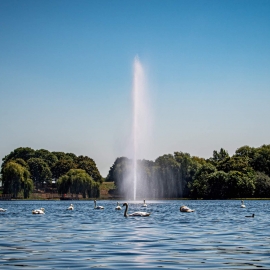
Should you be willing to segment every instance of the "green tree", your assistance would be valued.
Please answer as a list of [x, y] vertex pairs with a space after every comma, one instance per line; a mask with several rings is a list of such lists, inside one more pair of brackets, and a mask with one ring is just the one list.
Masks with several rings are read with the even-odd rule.
[[250, 147], [246, 145], [247, 146], [243, 146], [239, 148], [235, 151], [235, 155], [237, 156], [246, 157], [250, 157], [248, 158], [253, 159], [255, 152], [255, 148], [251, 147]]
[[174, 158], [174, 156], [169, 154], [170, 155], [164, 155], [159, 157], [155, 160], [156, 172], [157, 173], [155, 176], [157, 182], [156, 186], [158, 187], [159, 197], [166, 198], [173, 198], [182, 197], [183, 191], [182, 180], [180, 170], [180, 165]]
[[52, 172], [53, 178], [58, 179], [65, 174], [70, 170], [72, 169], [76, 169], [77, 167], [75, 163], [70, 159], [61, 159], [57, 161], [52, 168]]
[[30, 158], [34, 156], [35, 151], [32, 149], [28, 147], [20, 147], [18, 148], [17, 148], [8, 155], [5, 157], [3, 159], [4, 162], [10, 160], [10, 159], [21, 158], [26, 161]]
[[53, 166], [58, 160], [57, 156], [53, 154], [47, 150], [43, 149], [39, 149], [41, 150], [36, 150], [34, 156], [35, 158], [39, 158], [43, 160], [45, 162], [46, 162], [50, 169], [53, 167]]
[[215, 172], [209, 174], [207, 177], [208, 192], [206, 194], [205, 198], [210, 199], [224, 199], [228, 197], [228, 174], [223, 171], [215, 171]]
[[24, 196], [25, 199], [30, 197], [30, 195], [34, 188], [34, 184], [31, 178], [30, 179], [30, 175], [29, 171], [25, 171], [24, 177], [22, 181], [22, 188]]
[[256, 149], [255, 152], [254, 156], [251, 162], [251, 164], [255, 171], [259, 171], [264, 173], [269, 176], [270, 176], [270, 145], [262, 145], [262, 146]]
[[249, 162], [251, 167], [256, 171], [262, 172], [269, 176], [270, 176], [270, 145], [262, 145], [261, 147], [255, 148], [247, 146], [240, 147], [240, 148], [236, 150], [236, 156], [244, 156], [249, 158]]
[[132, 160], [129, 159], [125, 157], [121, 157], [116, 159], [114, 163], [110, 168], [109, 172], [106, 178], [106, 181], [113, 182], [114, 182], [115, 186], [116, 186], [115, 193], [122, 196], [126, 194], [126, 192], [129, 192], [130, 196], [134, 193], [133, 192], [129, 186], [127, 190], [126, 183], [127, 176], [131, 173], [132, 169]]
[[269, 198], [270, 196], [270, 177], [267, 175], [261, 172], [256, 172], [255, 179], [255, 190], [254, 197], [257, 198]]
[[251, 197], [253, 196], [255, 189], [255, 176], [253, 172], [244, 173], [237, 171], [230, 171], [228, 174], [228, 197], [230, 198]]
[[[202, 166], [196, 174], [195, 179], [192, 186], [192, 195], [195, 197], [212, 199], [223, 198], [228, 198], [251, 197], [255, 190], [255, 186], [254, 182], [255, 178], [253, 169], [248, 166], [247, 158], [243, 157], [235, 157], [231, 158], [227, 157], [217, 163], [217, 168], [209, 163]], [[218, 167], [221, 170], [217, 170]]]
[[215, 165], [221, 161], [229, 157], [229, 155], [227, 151], [222, 148], [221, 148], [219, 152], [215, 150], [213, 152], [213, 157], [209, 159], [210, 162], [214, 165]]
[[31, 179], [30, 178], [30, 174], [28, 170], [24, 167], [14, 161], [9, 161], [11, 162], [7, 162], [3, 168], [3, 173], [2, 177], [3, 185], [3, 190], [4, 194], [12, 194], [13, 198], [16, 198], [21, 191], [23, 191], [24, 197], [24, 198], [28, 198], [33, 188], [33, 183]]
[[45, 161], [40, 158], [30, 158], [27, 162], [30, 169], [31, 177], [36, 187], [43, 187], [44, 185], [44, 183], [49, 184], [51, 183], [52, 174], [49, 167]]
[[210, 193], [210, 188], [208, 180], [209, 175], [210, 175], [217, 172], [217, 170], [215, 166], [210, 163], [204, 163], [195, 174], [194, 176], [194, 180], [191, 186], [191, 193], [192, 197], [197, 198], [208, 198]]
[[71, 158], [75, 163], [75, 161], [77, 157], [74, 153], [67, 153], [65, 154], [67, 158], [68, 157]]
[[99, 195], [99, 185], [95, 182], [93, 180], [84, 170], [80, 169], [71, 169], [69, 172], [62, 176], [61, 176], [57, 182], [58, 192], [61, 194], [67, 193], [69, 192], [73, 194], [78, 194], [76, 195], [82, 194], [85, 199], [86, 195], [86, 194], [90, 197], [95, 196], [93, 197], [98, 197]]
[[250, 165], [250, 161], [249, 157], [244, 156], [240, 156], [234, 155], [234, 156], [226, 158], [217, 163], [216, 168], [219, 170], [221, 170], [228, 173], [230, 171], [238, 171], [243, 173], [254, 172], [253, 168]]
[[102, 183], [103, 178], [102, 178], [94, 160], [86, 156], [81, 156], [83, 155], [79, 156], [75, 159], [75, 162], [78, 169], [82, 169], [86, 171], [93, 179], [93, 180], [97, 182]]
[[25, 168], [29, 171], [29, 167], [26, 161], [25, 161], [21, 158], [18, 158], [10, 160], [13, 161], [18, 164]]
[[34, 156], [35, 151], [32, 149], [28, 147], [20, 147], [16, 149], [2, 159], [3, 163], [2, 164], [2, 169], [5, 165], [5, 164], [11, 160], [20, 159], [24, 159], [22, 160], [26, 161]]
[[176, 161], [180, 166], [180, 172], [182, 184], [183, 192], [182, 197], [189, 197], [190, 195], [190, 188], [194, 179], [194, 177], [196, 173], [202, 165], [206, 163], [205, 159], [197, 157], [191, 157], [190, 154], [181, 152], [174, 152], [174, 157]]
[[63, 152], [56, 152], [55, 151], [51, 152], [51, 153], [56, 156], [58, 160], [67, 160], [65, 159], [73, 160], [72, 157], [67, 155]]

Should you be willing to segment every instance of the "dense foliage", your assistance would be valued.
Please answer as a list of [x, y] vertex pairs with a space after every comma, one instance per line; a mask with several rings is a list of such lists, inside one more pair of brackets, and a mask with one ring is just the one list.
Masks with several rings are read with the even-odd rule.
[[2, 174], [3, 174], [2, 180], [4, 184], [4, 187], [3, 192], [7, 194], [13, 194], [14, 197], [17, 197], [19, 193], [23, 193], [24, 198], [28, 198], [30, 193], [33, 189], [33, 182], [30, 178], [30, 174], [26, 166], [23, 166], [15, 161], [19, 161], [15, 159], [16, 160], [8, 162], [5, 166], [4, 166]]
[[[235, 154], [230, 157], [227, 151], [221, 148], [220, 151], [213, 151], [213, 157], [207, 159], [191, 156], [188, 153], [176, 152], [172, 155], [165, 155], [158, 157], [155, 161], [139, 160], [137, 163], [138, 171], [137, 175], [142, 179], [139, 196], [151, 198], [179, 198], [183, 197], [190, 198], [219, 199], [250, 197], [270, 197], [270, 145], [264, 145], [258, 148], [253, 148], [248, 146], [244, 146], [236, 150]], [[116, 193], [121, 196], [126, 196], [125, 179], [129, 176], [128, 172], [132, 171], [132, 160], [124, 157], [116, 159], [107, 176], [106, 181], [114, 181], [117, 188]]]
[[89, 197], [99, 197], [100, 192], [99, 191], [99, 184], [93, 180], [91, 176], [84, 170], [80, 169], [72, 169], [67, 172], [67, 173], [60, 177], [58, 181], [57, 182], [58, 189], [60, 193], [64, 194], [69, 192], [77, 195], [82, 194], [85, 199], [87, 194], [88, 196]]
[[[263, 145], [257, 148], [246, 146], [241, 147], [236, 150], [234, 155], [230, 156], [226, 150], [213, 151], [213, 156], [208, 159], [192, 156], [188, 153], [178, 152], [161, 156], [154, 161], [142, 160], [137, 161], [138, 172], [137, 176], [140, 180], [140, 186], [137, 191], [140, 196], [146, 198], [191, 198], [220, 199], [249, 197], [264, 198], [270, 198], [270, 145]], [[19, 147], [3, 158], [1, 173], [4, 194], [11, 194], [15, 198], [19, 196], [27, 198], [34, 189], [39, 190], [52, 187], [55, 182], [59, 194], [71, 193], [85, 197], [98, 197], [100, 193], [100, 184], [103, 180], [93, 159], [86, 156], [77, 156], [73, 153], [55, 152], [50, 152], [44, 149], [34, 150], [28, 147]], [[129, 195], [133, 193], [133, 186], [127, 186], [127, 177], [132, 177], [133, 161], [125, 157], [121, 157], [116, 159], [109, 171], [106, 181], [113, 181], [116, 187], [114, 194], [120, 196], [126, 196], [129, 189]]]
[[59, 193], [61, 194], [70, 192], [76, 194], [81, 194], [85, 197], [99, 197], [99, 188], [102, 178], [96, 165], [93, 159], [86, 156], [77, 156], [73, 153], [55, 152], [50, 152], [44, 149], [34, 150], [28, 147], [20, 147], [11, 152], [10, 154], [4, 157], [1, 170], [2, 177], [3, 191], [4, 194], [11, 194], [13, 198], [15, 198], [22, 194], [24, 198], [28, 198], [35, 186], [36, 190], [44, 189], [52, 186], [52, 182], [55, 182]]

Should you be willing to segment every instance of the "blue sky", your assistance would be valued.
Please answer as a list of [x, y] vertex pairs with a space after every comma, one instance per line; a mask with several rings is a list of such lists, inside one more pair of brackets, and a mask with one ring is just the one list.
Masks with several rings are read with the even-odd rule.
[[212, 156], [212, 152], [223, 147], [232, 155], [236, 149], [244, 145], [256, 147], [270, 143], [270, 1], [253, 0], [197, 1], [162, 1], [156, 0], [142, 1], [100, 1], [28, 1], [0, 0], [0, 159], [18, 147], [68, 152], [89, 156], [95, 160], [102, 175], [106, 176], [115, 159], [126, 155], [131, 131], [132, 113], [132, 78], [134, 57], [138, 55], [144, 67], [148, 84], [149, 107], [152, 115], [151, 139], [141, 158], [154, 160], [161, 155], [181, 151], [205, 158]]

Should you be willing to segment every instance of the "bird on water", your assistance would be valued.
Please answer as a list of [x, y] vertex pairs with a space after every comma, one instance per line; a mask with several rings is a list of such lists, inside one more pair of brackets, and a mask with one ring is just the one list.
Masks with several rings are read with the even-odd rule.
[[121, 205], [120, 207], [119, 202], [117, 202], [117, 207], [116, 205], [115, 210], [121, 210]]
[[180, 212], [194, 212], [195, 210], [188, 208], [190, 207], [185, 206], [181, 206], [180, 208]]
[[71, 205], [66, 209], [69, 210], [74, 210], [74, 208], [73, 204], [69, 204]]
[[150, 216], [150, 213], [146, 212], [135, 212], [130, 214], [126, 213], [128, 212], [128, 205], [129, 204], [125, 203], [122, 205], [126, 207], [125, 210], [124, 215], [125, 217], [132, 216], [139, 216], [143, 217]]
[[255, 216], [254, 212], [251, 216], [246, 216], [244, 217], [250, 218], [254, 218]]
[[143, 203], [142, 207], [147, 207], [147, 205], [145, 201], [145, 198], [144, 200], [144, 205]]
[[41, 209], [32, 210], [32, 214], [45, 214], [45, 209], [43, 208], [39, 208]]
[[101, 210], [105, 208], [102, 206], [97, 206], [96, 204], [96, 200], [94, 200], [94, 209], [100, 210], [99, 209]]

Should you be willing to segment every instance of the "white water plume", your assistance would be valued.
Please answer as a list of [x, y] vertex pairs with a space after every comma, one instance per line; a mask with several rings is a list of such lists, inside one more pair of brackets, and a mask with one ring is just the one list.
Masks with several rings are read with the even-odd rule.
[[142, 184], [145, 180], [144, 173], [139, 169], [141, 168], [139, 160], [144, 159], [148, 152], [149, 141], [151, 128], [151, 122], [149, 101], [148, 97], [145, 72], [143, 67], [137, 55], [134, 59], [133, 68], [132, 104], [132, 135], [131, 135], [128, 153], [129, 158], [125, 159], [120, 170], [123, 176], [118, 179], [122, 184], [120, 193], [122, 193], [126, 199], [131, 199], [135, 200], [141, 198], [146, 194], [145, 185]]
[[133, 69], [133, 130], [133, 153], [132, 157], [133, 163], [133, 180], [134, 190], [133, 199], [136, 200], [137, 196], [140, 196], [139, 191], [140, 193], [140, 177], [139, 168], [137, 162], [138, 158], [142, 158], [142, 153], [146, 146], [145, 143], [147, 141], [149, 125], [149, 105], [147, 101], [146, 85], [145, 74], [143, 67], [137, 55], [134, 60]]

